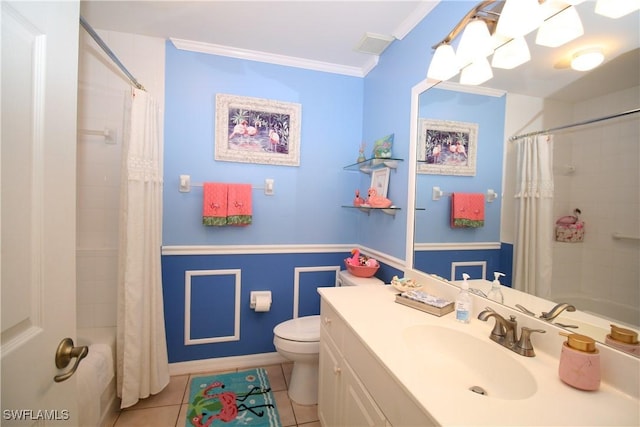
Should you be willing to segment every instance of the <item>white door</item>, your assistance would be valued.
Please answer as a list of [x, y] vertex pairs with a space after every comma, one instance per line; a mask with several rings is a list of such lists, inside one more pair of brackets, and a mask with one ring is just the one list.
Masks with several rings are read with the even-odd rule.
[[54, 382], [54, 376], [63, 373], [73, 365], [75, 358], [66, 369], [56, 369], [54, 356], [59, 343], [65, 337], [76, 338], [75, 263], [75, 219], [76, 129], [79, 5], [78, 1], [42, 2], [1, 2], [1, 44], [0, 234], [1, 320], [1, 378], [2, 426], [16, 424], [19, 418], [23, 418], [21, 425], [77, 425], [77, 413], [75, 376], [64, 382]]

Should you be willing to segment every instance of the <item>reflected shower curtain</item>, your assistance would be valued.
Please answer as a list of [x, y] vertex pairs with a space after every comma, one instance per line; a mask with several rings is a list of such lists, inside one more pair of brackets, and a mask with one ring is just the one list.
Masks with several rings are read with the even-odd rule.
[[518, 201], [516, 205], [516, 225], [514, 273], [515, 277], [515, 288], [537, 296], [545, 298], [549, 297], [552, 274], [552, 248], [554, 231], [553, 210], [553, 137], [549, 135], [540, 135], [532, 137], [527, 137], [517, 142], [517, 170], [516, 197]]
[[121, 196], [117, 337], [117, 372], [118, 394], [122, 399], [121, 408], [133, 406], [138, 400], [160, 392], [169, 382], [168, 362], [164, 322], [161, 271], [163, 149], [160, 137], [159, 107], [156, 101], [145, 91], [133, 89], [131, 95], [126, 94], [125, 127], [123, 142]]

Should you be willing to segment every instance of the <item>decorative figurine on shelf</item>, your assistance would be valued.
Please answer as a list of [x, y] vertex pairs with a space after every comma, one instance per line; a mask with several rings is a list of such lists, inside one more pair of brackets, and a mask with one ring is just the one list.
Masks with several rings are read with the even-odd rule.
[[392, 201], [387, 198], [382, 196], [378, 196], [375, 188], [370, 188], [368, 191], [368, 198], [366, 202], [368, 205], [374, 208], [387, 208], [392, 205]]
[[375, 141], [373, 149], [373, 158], [392, 158], [392, 147], [394, 139], [394, 134], [391, 134]]
[[366, 144], [367, 143], [363, 142], [360, 144], [359, 153], [357, 160], [358, 163], [363, 162], [367, 159], [366, 158], [364, 154], [365, 146], [366, 148]]
[[356, 206], [360, 206], [365, 203], [365, 200], [360, 196], [360, 192], [357, 188], [355, 191], [355, 197], [353, 201], [353, 205]]

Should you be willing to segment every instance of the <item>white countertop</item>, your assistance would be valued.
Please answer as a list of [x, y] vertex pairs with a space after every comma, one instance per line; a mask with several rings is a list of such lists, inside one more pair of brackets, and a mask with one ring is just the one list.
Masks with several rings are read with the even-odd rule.
[[[601, 425], [605, 426], [640, 425], [640, 402], [637, 397], [624, 393], [603, 381], [598, 391], [588, 392], [575, 389], [562, 382], [558, 377], [558, 358], [561, 350], [558, 346], [557, 355], [536, 351], [536, 357], [520, 356], [490, 340], [489, 335], [494, 323], [493, 318], [486, 322], [478, 320], [474, 316], [468, 325], [457, 322], [453, 313], [438, 317], [393, 302], [397, 291], [389, 286], [368, 286], [361, 287], [318, 288], [322, 298], [332, 306], [384, 366], [427, 412], [442, 425], [483, 425], [572, 426]], [[419, 364], [428, 364], [430, 360], [419, 360], [406, 344], [401, 333], [405, 328], [420, 324], [441, 326], [468, 333], [495, 346], [528, 369], [536, 379], [537, 391], [529, 399], [511, 400], [479, 395], [456, 387], [447, 388], [447, 384], [432, 384], [414, 368]], [[537, 334], [531, 339], [536, 349], [536, 341], [548, 339], [548, 334]], [[640, 382], [637, 371], [630, 373]], [[498, 312], [507, 317], [507, 313], [497, 307]]]

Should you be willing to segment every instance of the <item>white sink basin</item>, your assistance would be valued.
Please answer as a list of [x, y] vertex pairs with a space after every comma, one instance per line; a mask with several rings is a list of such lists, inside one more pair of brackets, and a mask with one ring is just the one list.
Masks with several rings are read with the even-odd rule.
[[403, 338], [410, 350], [422, 361], [416, 369], [431, 381], [442, 381], [443, 388], [452, 386], [471, 393], [475, 391], [487, 397], [509, 400], [516, 400], [529, 398], [537, 391], [537, 385], [533, 376], [522, 364], [509, 354], [510, 350], [492, 341], [483, 341], [469, 334], [445, 327], [422, 325], [417, 325], [406, 328], [402, 333]]

